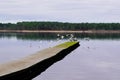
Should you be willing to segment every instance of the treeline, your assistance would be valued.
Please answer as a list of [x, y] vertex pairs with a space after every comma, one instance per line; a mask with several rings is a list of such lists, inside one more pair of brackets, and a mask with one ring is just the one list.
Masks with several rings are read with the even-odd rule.
[[0, 23], [0, 30], [120, 30], [120, 23], [69, 23], [55, 22], [19, 22], [15, 24], [11, 23]]

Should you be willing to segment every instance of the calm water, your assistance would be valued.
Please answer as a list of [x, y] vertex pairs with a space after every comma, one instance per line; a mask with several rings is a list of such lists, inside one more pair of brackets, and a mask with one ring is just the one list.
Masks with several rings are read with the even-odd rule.
[[[120, 40], [118, 36], [116, 37], [118, 38], [111, 38], [106, 35], [108, 38], [93, 38], [88, 41], [83, 38], [87, 37], [90, 37], [88, 36], [84, 36], [83, 34], [82, 38], [79, 38], [80, 44], [81, 46], [75, 50], [67, 56], [62, 60], [56, 63], [50, 67], [44, 72], [39, 76], [33, 79], [34, 80], [120, 80]], [[56, 45], [63, 42], [67, 41], [66, 39], [59, 41], [58, 42], [52, 33], [52, 35], [48, 34], [50, 35], [43, 34], [46, 36], [42, 36], [45, 38], [39, 38], [39, 36], [38, 34], [36, 38], [31, 35], [28, 36], [28, 34], [17, 35], [13, 33], [8, 35], [2, 33], [0, 39], [0, 63], [3, 63], [18, 59], [34, 53], [43, 49], [46, 48]], [[48, 35], [48, 39], [46, 38]], [[79, 35], [78, 33], [77, 35]], [[53, 36], [53, 40], [52, 38]]]

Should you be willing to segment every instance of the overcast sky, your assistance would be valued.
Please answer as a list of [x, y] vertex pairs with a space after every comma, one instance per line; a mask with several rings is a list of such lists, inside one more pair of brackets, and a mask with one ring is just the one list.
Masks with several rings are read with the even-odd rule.
[[0, 0], [0, 22], [10, 22], [27, 21], [51, 21], [68, 22], [103, 22], [120, 22], [120, 0]]

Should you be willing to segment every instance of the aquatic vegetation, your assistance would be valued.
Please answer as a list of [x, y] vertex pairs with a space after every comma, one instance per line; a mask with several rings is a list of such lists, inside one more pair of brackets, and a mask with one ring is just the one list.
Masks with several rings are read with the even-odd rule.
[[70, 42], [66, 42], [56, 46], [55, 47], [67, 48], [79, 42], [75, 41], [68, 41]]

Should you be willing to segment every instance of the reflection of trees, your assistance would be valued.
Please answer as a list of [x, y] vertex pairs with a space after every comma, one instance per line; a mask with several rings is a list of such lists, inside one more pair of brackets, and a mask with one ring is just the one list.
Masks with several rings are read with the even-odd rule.
[[[53, 40], [57, 39], [57, 33], [0, 33], [0, 38], [5, 37], [9, 38], [14, 37], [18, 38], [16, 39], [29, 40]], [[95, 34], [91, 33], [93, 34], [83, 33], [74, 33], [74, 36], [78, 38], [85, 39], [83, 38], [97, 39], [120, 39], [120, 34], [117, 33], [113, 34], [109, 34], [111, 33], [107, 34]], [[61, 33], [60, 35], [67, 35], [65, 33]], [[66, 36], [65, 38], [67, 38]]]
[[92, 39], [120, 39], [120, 34], [119, 33], [113, 34], [109, 33], [105, 34], [96, 34], [98, 33], [92, 34], [94, 33], [90, 34], [85, 33], [81, 34], [77, 35], [79, 34], [75, 35], [77, 36], [78, 35], [78, 37], [83, 38], [87, 38], [85, 37]]

